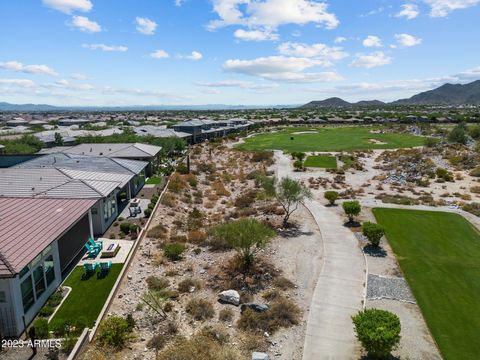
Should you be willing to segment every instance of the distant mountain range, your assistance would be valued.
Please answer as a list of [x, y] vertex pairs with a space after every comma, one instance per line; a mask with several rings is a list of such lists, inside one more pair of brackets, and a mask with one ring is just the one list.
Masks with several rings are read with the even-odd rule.
[[319, 101], [313, 101], [302, 106], [302, 108], [311, 109], [311, 108], [334, 107], [374, 106], [389, 105], [480, 105], [480, 80], [465, 84], [445, 84], [435, 89], [417, 94], [407, 99], [402, 99], [388, 103], [377, 100], [365, 101], [360, 101], [356, 103], [351, 103], [337, 97], [334, 97]]
[[0, 112], [55, 112], [80, 111], [78, 112], [96, 111], [100, 112], [107, 111], [167, 111], [172, 110], [185, 111], [228, 110], [266, 109], [283, 108], [292, 108], [300, 106], [298, 105], [231, 105], [217, 104], [195, 105], [143, 105], [121, 106], [57, 106], [42, 104], [13, 104], [5, 102], [0, 102]]

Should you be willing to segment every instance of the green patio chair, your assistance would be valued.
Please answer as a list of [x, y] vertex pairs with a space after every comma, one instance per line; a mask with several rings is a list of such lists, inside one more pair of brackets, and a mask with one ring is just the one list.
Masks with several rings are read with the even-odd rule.
[[94, 262], [96, 263], [84, 263], [83, 268], [86, 275], [90, 274], [95, 272], [98, 265], [98, 263]]

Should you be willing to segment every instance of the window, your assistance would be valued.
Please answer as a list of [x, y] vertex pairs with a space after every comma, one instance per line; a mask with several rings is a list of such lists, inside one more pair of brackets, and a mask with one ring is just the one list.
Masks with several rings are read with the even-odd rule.
[[47, 287], [52, 283], [55, 278], [54, 264], [53, 257], [54, 256], [50, 255], [44, 260], [45, 275], [47, 286]]
[[46, 289], [44, 277], [44, 270], [42, 265], [38, 265], [33, 272], [33, 277], [35, 285], [35, 293], [37, 300], [45, 290]]
[[48, 245], [42, 252], [42, 256], [45, 257], [46, 257], [51, 250], [51, 245]]
[[35, 302], [33, 289], [32, 278], [30, 274], [21, 284], [22, 301], [25, 313], [26, 312], [27, 312], [34, 303]]
[[21, 270], [19, 275], [20, 279], [24, 277], [29, 271], [30, 269], [28, 265], [26, 266]]
[[0, 291], [0, 303], [6, 303], [6, 295], [5, 291]]
[[108, 196], [108, 198], [104, 200], [104, 221], [107, 222], [116, 212], [116, 203], [115, 194], [113, 193]]

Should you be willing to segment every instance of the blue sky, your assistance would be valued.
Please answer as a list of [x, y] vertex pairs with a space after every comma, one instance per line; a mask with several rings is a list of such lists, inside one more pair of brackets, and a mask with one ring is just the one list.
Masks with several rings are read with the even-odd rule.
[[261, 104], [297, 104], [337, 95], [351, 101], [365, 99], [391, 100], [410, 96], [448, 82], [462, 83], [480, 79], [480, 53], [479, 30], [475, 27], [480, 17], [480, 0], [358, 0], [352, 1], [278, 0], [0, 0], [0, 101], [62, 105]]

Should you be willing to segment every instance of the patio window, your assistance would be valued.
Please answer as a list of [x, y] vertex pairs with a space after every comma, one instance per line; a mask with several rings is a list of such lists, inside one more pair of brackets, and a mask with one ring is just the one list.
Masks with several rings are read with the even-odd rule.
[[6, 303], [6, 295], [5, 291], [0, 291], [0, 303]]
[[46, 288], [45, 283], [43, 265], [38, 265], [33, 272], [33, 277], [35, 285], [35, 294], [37, 299], [42, 295]]
[[47, 285], [47, 287], [55, 280], [55, 276], [54, 265], [53, 257], [54, 256], [50, 255], [45, 259], [44, 263], [45, 273], [45, 277]]
[[24, 277], [29, 271], [30, 270], [29, 265], [27, 265], [20, 271], [19, 275], [20, 279]]
[[22, 301], [24, 310], [24, 312], [27, 312], [34, 303], [35, 301], [33, 289], [32, 278], [30, 274], [21, 284]]

